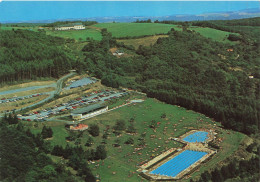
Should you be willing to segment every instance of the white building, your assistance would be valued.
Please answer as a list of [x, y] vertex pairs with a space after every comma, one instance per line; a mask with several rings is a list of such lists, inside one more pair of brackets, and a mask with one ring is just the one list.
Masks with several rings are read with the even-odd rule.
[[80, 23], [73, 23], [75, 24], [70, 24], [62, 25], [55, 27], [55, 30], [84, 30], [85, 28], [85, 26]]
[[92, 105], [84, 108], [81, 108], [71, 112], [71, 116], [74, 120], [78, 120], [90, 118], [95, 116], [99, 115], [108, 111], [108, 106], [101, 106], [97, 104], [94, 104], [96, 105]]

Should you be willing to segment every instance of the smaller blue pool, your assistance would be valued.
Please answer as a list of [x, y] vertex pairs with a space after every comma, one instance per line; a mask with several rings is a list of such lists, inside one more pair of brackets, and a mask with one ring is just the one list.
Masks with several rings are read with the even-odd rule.
[[199, 160], [208, 153], [200, 151], [185, 150], [178, 155], [173, 158], [167, 162], [163, 164], [156, 169], [150, 172], [150, 174], [162, 175], [166, 176], [175, 177], [181, 172], [186, 169]]
[[208, 138], [208, 132], [200, 131], [196, 131], [198, 132], [194, 132], [194, 133], [189, 135], [182, 140], [188, 142], [194, 143], [192, 142], [205, 142]]

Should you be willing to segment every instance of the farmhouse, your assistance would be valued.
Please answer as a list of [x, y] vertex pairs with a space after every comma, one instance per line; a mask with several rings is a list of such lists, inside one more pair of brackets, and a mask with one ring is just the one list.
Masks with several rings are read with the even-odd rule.
[[74, 24], [70, 24], [62, 25], [55, 27], [55, 30], [81, 30], [85, 29], [85, 26], [80, 23], [72, 23]]
[[108, 106], [102, 106], [98, 104], [94, 104], [96, 105], [93, 105], [86, 107], [75, 110], [71, 112], [71, 117], [75, 120], [85, 119], [90, 118], [103, 113], [108, 111]]

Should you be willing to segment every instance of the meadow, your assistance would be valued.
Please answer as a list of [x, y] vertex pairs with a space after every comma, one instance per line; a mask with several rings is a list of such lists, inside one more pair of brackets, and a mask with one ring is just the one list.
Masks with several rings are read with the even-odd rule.
[[[227, 39], [230, 33], [230, 32], [223, 31], [211, 28], [205, 27], [190, 27], [189, 30], [193, 30], [197, 32], [203, 36], [207, 38], [209, 38], [215, 41], [219, 42], [232, 44], [236, 44], [238, 42], [233, 42]], [[236, 33], [235, 33], [235, 34], [239, 35]]]
[[86, 41], [87, 38], [90, 38], [96, 40], [100, 40], [102, 39], [102, 35], [101, 35], [100, 31], [93, 29], [88, 29], [88, 28], [84, 30], [77, 30], [59, 31], [49, 31], [49, 30], [45, 33], [48, 35], [60, 37], [65, 38], [69, 38], [74, 39], [78, 41]]
[[177, 30], [181, 30], [181, 28], [180, 28], [175, 25], [160, 24], [152, 23], [100, 23], [92, 26], [103, 29], [101, 28], [105, 28], [109, 31], [107, 32], [111, 32], [113, 37], [117, 38], [128, 37], [151, 35], [160, 34], [167, 34], [170, 29], [173, 28]]

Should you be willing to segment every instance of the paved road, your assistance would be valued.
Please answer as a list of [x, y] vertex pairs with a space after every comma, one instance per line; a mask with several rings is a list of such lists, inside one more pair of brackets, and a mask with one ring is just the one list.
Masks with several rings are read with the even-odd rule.
[[53, 91], [46, 93], [50, 95], [46, 98], [36, 103], [31, 105], [24, 108], [22, 109], [25, 109], [33, 107], [48, 101], [52, 99], [52, 97], [53, 99], [55, 95], [59, 95], [62, 90], [62, 85], [65, 80], [70, 77], [76, 74], [77, 73], [72, 72], [68, 74], [59, 79], [56, 83], [56, 87], [55, 85], [56, 90], [54, 91]]

